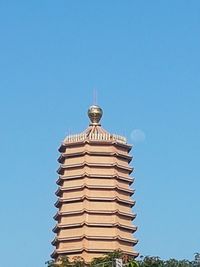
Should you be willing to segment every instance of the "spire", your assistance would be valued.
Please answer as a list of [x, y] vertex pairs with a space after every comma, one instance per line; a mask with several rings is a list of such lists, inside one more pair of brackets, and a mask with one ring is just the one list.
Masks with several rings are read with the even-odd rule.
[[88, 126], [82, 133], [73, 135], [66, 136], [63, 143], [64, 145], [70, 143], [83, 142], [87, 140], [88, 141], [97, 141], [101, 142], [101, 141], [105, 142], [106, 141], [110, 142], [115, 142], [127, 145], [127, 142], [125, 137], [107, 132], [103, 127], [101, 127], [100, 121], [103, 114], [103, 110], [97, 105], [94, 105], [94, 104], [89, 107], [88, 112], [88, 116], [90, 120], [89, 128]]
[[101, 108], [97, 105], [93, 105], [89, 107], [88, 111], [88, 115], [90, 119], [91, 123], [90, 125], [100, 125], [100, 123], [99, 123], [101, 118], [103, 114], [103, 112]]

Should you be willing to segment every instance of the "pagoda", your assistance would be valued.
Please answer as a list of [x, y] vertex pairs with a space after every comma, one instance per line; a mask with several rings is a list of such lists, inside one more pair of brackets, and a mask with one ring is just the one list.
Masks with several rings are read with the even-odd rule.
[[82, 257], [86, 263], [91, 261], [94, 258], [102, 256], [106, 253], [116, 250], [120, 250], [126, 255], [135, 257], [139, 254], [134, 250], [134, 246], [137, 242], [133, 235], [137, 228], [131, 223], [135, 216], [132, 212], [132, 208], [136, 202], [131, 198], [134, 192], [130, 187], [134, 180], [130, 175], [134, 169], [128, 165], [132, 158], [129, 154], [131, 147], [126, 141], [124, 137], [114, 134], [109, 133], [101, 127], [100, 121], [103, 113], [101, 108], [96, 105], [92, 105], [87, 112], [91, 122], [89, 126], [83, 133], [67, 136], [59, 148], [60, 156], [58, 160], [60, 164], [58, 171], [59, 177], [57, 181], [58, 187], [56, 194], [58, 199], [55, 205], [58, 210], [54, 218], [58, 222], [53, 230], [56, 236], [52, 243], [56, 247], [51, 256], [56, 260], [61, 256], [67, 256], [71, 259], [76, 256]]

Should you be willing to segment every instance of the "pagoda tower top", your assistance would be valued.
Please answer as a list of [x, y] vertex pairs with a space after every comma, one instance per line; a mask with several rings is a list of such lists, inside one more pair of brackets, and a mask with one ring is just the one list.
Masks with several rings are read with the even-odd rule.
[[103, 112], [102, 108], [97, 105], [93, 105], [89, 107], [88, 112], [88, 116], [90, 120], [90, 122], [89, 126], [86, 130], [81, 133], [73, 135], [69, 135], [64, 139], [63, 144], [64, 145], [80, 142], [97, 141], [110, 142], [114, 143], [118, 143], [132, 147], [131, 146], [127, 144], [126, 138], [122, 136], [116, 134], [112, 134], [108, 132], [101, 126], [100, 121], [103, 114]]

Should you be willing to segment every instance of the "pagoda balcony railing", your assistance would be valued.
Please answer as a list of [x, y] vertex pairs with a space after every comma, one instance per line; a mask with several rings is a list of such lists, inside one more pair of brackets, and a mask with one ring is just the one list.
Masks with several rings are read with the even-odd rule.
[[120, 143], [125, 144], [127, 143], [126, 138], [122, 136], [114, 134], [98, 133], [90, 133], [89, 135], [84, 133], [80, 134], [70, 135], [65, 138], [64, 143], [68, 143], [79, 142], [90, 140], [91, 141], [109, 141], [114, 142], [116, 141]]

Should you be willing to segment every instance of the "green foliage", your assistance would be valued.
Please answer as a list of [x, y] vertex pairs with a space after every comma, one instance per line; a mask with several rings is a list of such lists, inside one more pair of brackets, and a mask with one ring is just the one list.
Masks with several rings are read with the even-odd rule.
[[90, 266], [93, 267], [97, 266], [98, 267], [112, 267], [113, 265], [114, 260], [120, 255], [121, 255], [121, 252], [119, 251], [116, 251], [109, 253], [102, 257], [95, 258], [91, 261]]
[[[50, 261], [47, 262], [47, 267], [72, 267], [72, 265], [69, 260], [67, 256], [62, 256], [64, 257], [60, 257], [56, 263], [54, 260]], [[77, 265], [76, 267], [78, 267]]]
[[94, 258], [89, 265], [85, 263], [83, 258], [81, 257], [74, 257], [70, 262], [68, 257], [60, 257], [57, 262], [53, 261], [51, 261], [47, 262], [47, 267], [86, 267], [84, 266], [93, 267], [115, 267], [115, 259], [122, 259], [124, 267], [200, 267], [200, 253], [195, 253], [194, 261], [182, 260], [171, 259], [167, 260], [163, 260], [156, 256], [144, 256], [146, 257], [140, 256], [139, 260], [135, 260], [134, 257], [131, 257], [124, 254], [119, 250], [117, 250], [110, 253], [105, 254], [103, 257]]
[[139, 263], [135, 260], [134, 261], [133, 259], [129, 261], [126, 266], [129, 267], [139, 267]]
[[145, 257], [141, 256], [139, 261], [138, 259], [138, 262], [140, 267], [200, 267], [200, 254], [196, 253], [195, 255], [195, 259], [194, 261], [184, 260], [168, 259], [170, 260], [162, 260], [158, 257], [147, 256]]
[[83, 258], [79, 256], [80, 257], [73, 257], [73, 261], [71, 266], [76, 267], [84, 267], [85, 265], [84, 259]]
[[171, 267], [191, 267], [193, 266], [192, 262], [185, 260], [178, 260], [174, 259], [170, 259], [166, 261], [165, 262], [165, 266], [168, 267], [168, 266]]
[[56, 266], [54, 261], [52, 260], [50, 261], [48, 261], [44, 264], [47, 264], [48, 267], [55, 267]]
[[99, 258], [95, 258], [91, 261], [90, 266], [92, 267], [99, 266], [103, 266], [107, 265], [107, 259], [104, 257], [97, 257]]
[[140, 267], [164, 267], [164, 263], [159, 257], [155, 256], [148, 256], [142, 257], [143, 256], [139, 257], [142, 259], [138, 261]]

